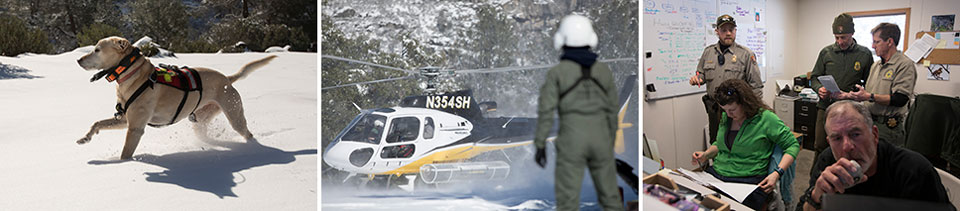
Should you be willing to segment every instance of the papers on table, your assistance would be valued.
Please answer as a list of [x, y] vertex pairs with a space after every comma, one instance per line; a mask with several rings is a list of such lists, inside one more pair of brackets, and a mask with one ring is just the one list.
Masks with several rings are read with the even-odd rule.
[[829, 91], [833, 93], [840, 93], [842, 92], [839, 87], [834, 78], [832, 75], [822, 75], [824, 76], [819, 76], [818, 79], [823, 87], [827, 89]]
[[755, 184], [737, 183], [732, 183], [724, 182], [718, 179], [712, 175], [706, 172], [695, 172], [684, 169], [680, 167], [677, 171], [689, 177], [688, 179], [691, 179], [698, 183], [702, 184], [708, 184], [728, 194], [736, 200], [742, 203], [745, 198], [752, 192], [760, 186]]
[[739, 202], [743, 202], [745, 198], [756, 189], [760, 187], [756, 184], [736, 183], [729, 183], [723, 182], [721, 183], [717, 183], [713, 185], [723, 191], [727, 193]]
[[710, 174], [704, 171], [696, 172], [681, 168], [676, 169], [681, 173], [682, 173], [688, 176], [692, 179], [697, 182], [712, 183], [716, 183], [723, 182]]
[[919, 62], [921, 59], [926, 57], [939, 42], [936, 38], [928, 34], [924, 34], [922, 38], [913, 43], [904, 54], [909, 58], [915, 62]]

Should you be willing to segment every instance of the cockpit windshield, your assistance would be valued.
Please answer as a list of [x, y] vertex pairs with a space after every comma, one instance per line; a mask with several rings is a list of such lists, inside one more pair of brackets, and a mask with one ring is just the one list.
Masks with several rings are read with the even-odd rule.
[[380, 144], [384, 130], [384, 126], [387, 118], [385, 116], [374, 114], [366, 114], [357, 117], [354, 124], [351, 124], [350, 128], [346, 129], [347, 132], [342, 135], [341, 141], [347, 141], [360, 142], [374, 144]]

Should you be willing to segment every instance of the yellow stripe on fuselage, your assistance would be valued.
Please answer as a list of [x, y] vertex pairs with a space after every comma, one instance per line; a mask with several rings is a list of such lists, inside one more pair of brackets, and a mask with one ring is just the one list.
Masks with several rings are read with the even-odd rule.
[[525, 142], [523, 143], [508, 145], [482, 146], [470, 145], [439, 151], [396, 169], [378, 174], [376, 175], [392, 175], [413, 174], [419, 173], [420, 167], [426, 164], [439, 163], [463, 160], [471, 158], [485, 152], [501, 149], [514, 147], [531, 144], [533, 142]]
[[625, 150], [624, 140], [623, 129], [633, 127], [632, 123], [623, 121], [629, 104], [629, 97], [627, 101], [620, 110], [618, 114], [618, 128], [615, 134], [615, 145], [614, 149], [616, 154], [622, 154]]

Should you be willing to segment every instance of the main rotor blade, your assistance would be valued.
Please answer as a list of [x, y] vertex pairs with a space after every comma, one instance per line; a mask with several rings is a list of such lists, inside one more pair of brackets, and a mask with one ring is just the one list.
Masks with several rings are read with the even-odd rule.
[[357, 85], [361, 85], [375, 83], [391, 81], [398, 80], [413, 78], [415, 76], [402, 76], [404, 77], [399, 77], [384, 79], [370, 81], [353, 83], [339, 85], [321, 88], [321, 90], [325, 90], [342, 87]]
[[553, 66], [556, 64], [548, 64], [544, 65], [527, 66], [517, 67], [512, 67], [490, 68], [478, 69], [458, 70], [454, 72], [457, 73], [461, 73], [465, 74], [472, 73], [491, 73], [502, 72], [513, 71], [524, 70], [537, 69], [548, 68]]
[[389, 69], [402, 71], [409, 74], [413, 74], [417, 73], [413, 71], [400, 68], [382, 65], [351, 59], [334, 56], [326, 55], [321, 55], [322, 58], [324, 58], [343, 61], [357, 63], [382, 68]]
[[626, 57], [622, 58], [610, 59], [606, 59], [598, 60], [601, 62], [612, 62], [629, 61], [636, 61], [636, 58], [629, 57]]
[[[524, 70], [537, 69], [548, 68], [556, 65], [558, 63], [551, 63], [553, 64], [539, 65], [530, 66], [514, 67], [488, 68], [480, 69], [457, 70], [454, 72], [459, 73], [467, 74], [470, 73], [492, 73], [513, 71]], [[612, 62], [631, 61], [635, 61], [635, 58], [618, 58], [614, 59], [606, 59], [598, 60], [601, 62]]]

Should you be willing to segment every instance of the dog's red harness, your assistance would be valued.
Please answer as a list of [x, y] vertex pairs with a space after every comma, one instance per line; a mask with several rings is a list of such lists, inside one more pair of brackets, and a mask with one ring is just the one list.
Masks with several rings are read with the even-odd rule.
[[194, 117], [194, 113], [199, 107], [200, 102], [202, 98], [202, 85], [199, 74], [196, 70], [186, 67], [179, 67], [171, 65], [159, 64], [160, 67], [156, 67], [152, 77], [156, 82], [165, 85], [184, 91], [183, 97], [173, 117], [169, 123], [165, 125], [158, 125], [150, 124], [150, 126], [159, 127], [173, 124], [182, 110], [187, 100], [190, 93], [195, 91], [199, 94], [197, 100], [195, 108], [191, 111], [190, 115]]
[[160, 67], [156, 67], [155, 78], [156, 76], [155, 82], [166, 85], [185, 91], [197, 91], [202, 89], [199, 79], [199, 74], [194, 70], [187, 67], [179, 68], [175, 66], [161, 64]]

